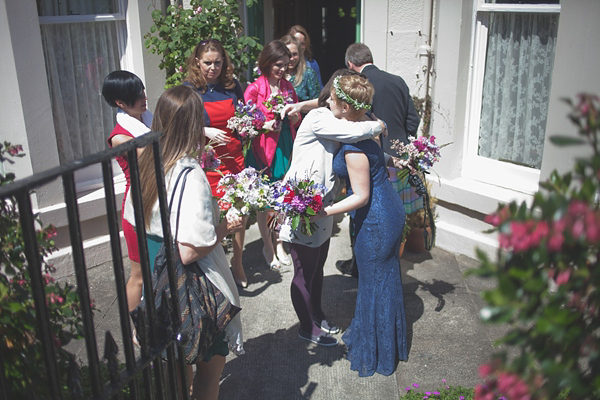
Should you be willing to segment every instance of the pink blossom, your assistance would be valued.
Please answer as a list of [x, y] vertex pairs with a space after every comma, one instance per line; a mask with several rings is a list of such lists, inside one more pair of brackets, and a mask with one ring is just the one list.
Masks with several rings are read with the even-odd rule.
[[492, 366], [489, 364], [484, 364], [479, 367], [479, 375], [482, 377], [486, 377], [490, 375], [493, 371]]
[[555, 281], [558, 286], [568, 283], [570, 278], [571, 273], [571, 269], [570, 268], [568, 269], [560, 272], [557, 276]]
[[556, 233], [552, 235], [548, 241], [548, 250], [552, 252], [556, 252], [560, 251], [564, 242], [564, 238], [562, 234], [563, 233]]

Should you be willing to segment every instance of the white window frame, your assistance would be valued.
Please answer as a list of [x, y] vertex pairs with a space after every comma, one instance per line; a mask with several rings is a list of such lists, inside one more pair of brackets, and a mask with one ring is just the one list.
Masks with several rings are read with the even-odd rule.
[[496, 4], [484, 3], [484, 0], [474, 0], [474, 14], [472, 30], [470, 75], [468, 88], [466, 128], [467, 135], [461, 173], [463, 177], [530, 194], [535, 193], [539, 189], [540, 170], [500, 161], [484, 157], [478, 155], [479, 132], [487, 45], [489, 18], [490, 12], [555, 13], [560, 13], [561, 4], [533, 4], [529, 5], [513, 4]]
[[[107, 22], [112, 21], [117, 22], [117, 37], [120, 67], [124, 70], [130, 70], [133, 66], [133, 58], [131, 45], [128, 45], [127, 34], [128, 26], [127, 28], [125, 9], [126, 11], [126, 0], [116, 0], [117, 13], [109, 14], [93, 14], [79, 15], [57, 16], [42, 16], [38, 17], [40, 25], [51, 24], [85, 23], [92, 22]], [[76, 191], [80, 194], [85, 194], [104, 187], [101, 169], [101, 165], [97, 164], [82, 169], [75, 172]], [[125, 178], [123, 173], [117, 162], [113, 158], [112, 166], [115, 183], [124, 182]]]

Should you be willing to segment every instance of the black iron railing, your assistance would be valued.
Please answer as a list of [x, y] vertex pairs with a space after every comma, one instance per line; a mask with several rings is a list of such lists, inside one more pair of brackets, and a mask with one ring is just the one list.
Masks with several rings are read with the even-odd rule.
[[[15, 198], [18, 205], [26, 255], [35, 305], [37, 329], [36, 334], [41, 343], [47, 375], [48, 398], [63, 399], [62, 387], [68, 385], [71, 399], [84, 399], [81, 388], [81, 372], [74, 357], [71, 361], [67, 378], [59, 376], [55, 351], [52, 339], [41, 268], [42, 262], [37, 243], [35, 221], [31, 201], [31, 192], [37, 188], [58, 179], [62, 179], [73, 258], [73, 264], [81, 308], [88, 362], [89, 383], [93, 399], [123, 399], [123, 388], [129, 387], [129, 399], [189, 399], [185, 372], [184, 358], [175, 359], [175, 347], [182, 355], [182, 343], [177, 339], [180, 325], [177, 297], [162, 300], [166, 303], [171, 302], [166, 315], [157, 315], [154, 306], [151, 275], [146, 240], [137, 155], [137, 149], [151, 145], [154, 156], [160, 211], [165, 243], [172, 243], [164, 178], [164, 173], [159, 146], [160, 132], [152, 132], [119, 146], [20, 180], [0, 188], [0, 198]], [[105, 335], [105, 358], [107, 362], [109, 382], [102, 382], [101, 367], [90, 297], [75, 185], [74, 172], [85, 167], [98, 163], [102, 164], [107, 216], [111, 248], [125, 363], [125, 368], [121, 371], [118, 360], [118, 350], [112, 333], [108, 330]], [[141, 339], [141, 356], [136, 358], [133, 346], [119, 233], [119, 213], [116, 206], [111, 159], [122, 155], [127, 155], [130, 170], [131, 184], [130, 188], [134, 209], [144, 287], [148, 313], [142, 320], [147, 329], [139, 332]], [[173, 255], [169, 244], [166, 248], [171, 293], [177, 293]], [[3, 372], [0, 367], [0, 397], [4, 399], [15, 399]], [[137, 385], [141, 375], [142, 391]], [[166, 353], [166, 359], [160, 356]]]

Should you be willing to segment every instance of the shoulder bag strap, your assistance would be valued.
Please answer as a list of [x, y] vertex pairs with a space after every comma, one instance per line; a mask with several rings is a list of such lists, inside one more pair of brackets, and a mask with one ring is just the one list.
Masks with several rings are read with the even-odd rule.
[[182, 185], [181, 192], [180, 190], [179, 208], [177, 213], [176, 226], [176, 230], [174, 240], [176, 242], [179, 224], [179, 217], [180, 213], [181, 201], [183, 196], [183, 192], [187, 178], [187, 176], [192, 169], [192, 167], [184, 167], [180, 172], [178, 176], [174, 185], [173, 189], [169, 203], [168, 209], [170, 214], [176, 191], [180, 180], [183, 175], [184, 179]]
[[192, 169], [191, 167], [188, 167], [181, 171], [179, 178], [183, 173], [183, 178], [182, 187], [181, 187], [177, 213], [176, 220], [176, 226], [174, 239], [174, 243], [177, 243], [178, 232], [180, 219], [181, 204], [182, 202], [184, 190], [187, 179], [188, 176]]

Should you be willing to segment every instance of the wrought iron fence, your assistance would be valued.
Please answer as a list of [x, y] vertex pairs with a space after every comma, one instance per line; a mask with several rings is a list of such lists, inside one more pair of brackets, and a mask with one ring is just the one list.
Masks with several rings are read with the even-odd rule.
[[[180, 320], [177, 297], [162, 300], [171, 307], [161, 307], [161, 315], [157, 315], [154, 305], [145, 230], [137, 156], [137, 148], [152, 146], [159, 195], [158, 198], [165, 243], [172, 243], [164, 178], [164, 173], [159, 146], [160, 132], [152, 132], [119, 146], [20, 180], [0, 188], [0, 198], [14, 198], [18, 206], [36, 315], [36, 334], [41, 343], [47, 378], [47, 396], [51, 399], [65, 399], [62, 386], [68, 386], [70, 399], [84, 399], [81, 381], [81, 372], [74, 356], [70, 361], [67, 377], [59, 376], [56, 355], [51, 333], [41, 268], [41, 258], [37, 247], [35, 220], [31, 200], [31, 192], [41, 186], [58, 179], [62, 179], [72, 249], [73, 265], [81, 309], [88, 363], [89, 383], [93, 399], [124, 399], [123, 389], [129, 388], [128, 398], [133, 400], [144, 399], [189, 399], [186, 380], [185, 367], [183, 357], [175, 358], [175, 350], [181, 355], [183, 343], [179, 339]], [[88, 280], [79, 215], [74, 176], [74, 172], [99, 162], [102, 166], [108, 225], [123, 347], [125, 368], [121, 370], [118, 360], [119, 352], [112, 333], [105, 332], [105, 356], [109, 379], [104, 383], [101, 376], [101, 362], [98, 351], [93, 312], [91, 307]], [[130, 170], [131, 184], [130, 188], [134, 209], [144, 287], [148, 312], [141, 324], [147, 328], [140, 331], [141, 356], [136, 357], [133, 346], [120, 241], [118, 220], [120, 216], [116, 206], [111, 159], [122, 155], [127, 155]], [[177, 293], [172, 246], [166, 246], [171, 293]], [[0, 362], [0, 399], [16, 399], [5, 376]]]

